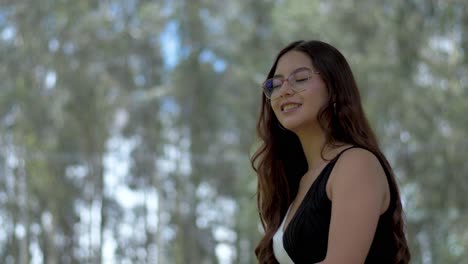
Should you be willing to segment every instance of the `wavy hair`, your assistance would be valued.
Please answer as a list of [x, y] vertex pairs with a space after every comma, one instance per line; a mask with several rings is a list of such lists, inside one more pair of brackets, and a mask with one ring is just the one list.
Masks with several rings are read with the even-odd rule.
[[[376, 138], [363, 111], [359, 91], [351, 69], [343, 55], [335, 47], [320, 41], [296, 41], [291, 43], [279, 52], [268, 74], [267, 79], [272, 77], [275, 73], [278, 61], [284, 54], [292, 50], [302, 52], [310, 58], [313, 66], [319, 72], [328, 90], [328, 102], [319, 110], [318, 121], [326, 136], [326, 141], [322, 149], [322, 158], [325, 145], [336, 146], [341, 143], [362, 147], [374, 153], [381, 162], [388, 177], [393, 208], [392, 224], [394, 244], [397, 251], [394, 258], [394, 263], [405, 264], [410, 261], [410, 254], [404, 231], [403, 211], [398, 188], [391, 166], [381, 151]], [[257, 203], [259, 215], [264, 231], [264, 235], [255, 249], [255, 253], [260, 263], [278, 263], [273, 254], [272, 239], [286, 213], [288, 207], [297, 193], [300, 179], [306, 173], [308, 166], [301, 144], [297, 136], [292, 132], [281, 128], [268, 99], [263, 94], [261, 109], [257, 124], [257, 131], [261, 144], [251, 158], [251, 163], [258, 176], [257, 197]]]

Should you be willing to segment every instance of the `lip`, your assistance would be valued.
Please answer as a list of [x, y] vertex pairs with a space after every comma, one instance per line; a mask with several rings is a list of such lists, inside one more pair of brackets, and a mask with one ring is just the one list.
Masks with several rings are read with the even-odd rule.
[[[301, 104], [297, 102], [289, 101], [285, 101], [287, 102], [283, 102], [280, 106], [280, 110], [283, 112], [288, 112], [296, 109], [302, 105], [303, 104]], [[286, 110], [283, 110], [283, 108], [287, 105], [289, 105], [290, 104], [295, 104], [299, 106], [294, 108], [284, 111]]]

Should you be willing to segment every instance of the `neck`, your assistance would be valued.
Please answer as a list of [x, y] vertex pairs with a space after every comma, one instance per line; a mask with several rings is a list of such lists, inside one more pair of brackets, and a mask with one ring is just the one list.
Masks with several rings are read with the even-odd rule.
[[[295, 132], [301, 143], [307, 162], [310, 171], [322, 165], [324, 161], [322, 154], [322, 150], [326, 142], [326, 137], [324, 131], [318, 126], [313, 129], [308, 129]], [[324, 148], [324, 156], [326, 153], [328, 148]]]

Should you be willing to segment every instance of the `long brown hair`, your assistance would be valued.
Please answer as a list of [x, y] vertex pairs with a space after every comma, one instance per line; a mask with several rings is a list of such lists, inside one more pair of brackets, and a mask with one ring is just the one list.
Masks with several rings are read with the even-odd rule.
[[[409, 262], [410, 255], [404, 231], [403, 212], [398, 187], [391, 166], [380, 150], [377, 140], [364, 114], [357, 85], [350, 67], [345, 58], [337, 49], [326, 43], [319, 41], [295, 41], [290, 44], [280, 51], [266, 78], [271, 78], [275, 73], [278, 60], [287, 52], [293, 50], [302, 52], [310, 58], [313, 66], [319, 72], [328, 90], [328, 102], [319, 110], [318, 121], [326, 135], [325, 145], [334, 145], [342, 143], [358, 146], [373, 152], [381, 162], [388, 176], [393, 214], [392, 223], [394, 243], [397, 250], [394, 263], [405, 264]], [[263, 237], [255, 249], [255, 253], [260, 263], [278, 263], [273, 254], [272, 239], [286, 213], [288, 207], [297, 193], [300, 179], [306, 173], [308, 166], [302, 147], [298, 138], [293, 132], [281, 128], [278, 120], [272, 110], [269, 100], [263, 94], [261, 110], [257, 125], [257, 131], [261, 144], [251, 159], [252, 166], [258, 175], [257, 202], [260, 219], [265, 232]]]

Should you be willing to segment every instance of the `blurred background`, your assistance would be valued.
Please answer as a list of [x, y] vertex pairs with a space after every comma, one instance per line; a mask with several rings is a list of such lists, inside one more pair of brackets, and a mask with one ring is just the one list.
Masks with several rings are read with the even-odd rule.
[[248, 162], [256, 143], [255, 128], [261, 94], [260, 86], [280, 48], [295, 39], [321, 39], [337, 47], [347, 58], [358, 80], [366, 112], [394, 169], [401, 187], [406, 213], [408, 235], [414, 263], [468, 263], [468, 137], [468, 3], [463, 0], [360, 0], [248, 0], [242, 1], [216, 0], [76, 0], [0, 0], [0, 263], [177, 263], [256, 263], [253, 250], [261, 235], [256, 205], [256, 176]]

